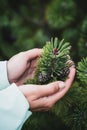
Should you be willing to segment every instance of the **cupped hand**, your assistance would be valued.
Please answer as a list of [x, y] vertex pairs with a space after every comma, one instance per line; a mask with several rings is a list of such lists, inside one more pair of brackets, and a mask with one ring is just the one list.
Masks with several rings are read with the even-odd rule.
[[37, 64], [38, 59], [40, 56], [42, 52], [42, 49], [36, 49], [38, 48], [30, 50], [29, 51], [21, 52], [18, 54], [12, 57], [7, 63], [7, 69], [8, 79], [10, 83], [14, 82], [18, 85], [20, 85], [24, 83], [27, 78], [32, 78], [32, 77], [34, 74]]
[[70, 75], [69, 73], [68, 78], [65, 82], [59, 81], [55, 82], [45, 85], [25, 85], [19, 86], [19, 89], [23, 94], [26, 98], [30, 106], [30, 110], [33, 111], [46, 111], [52, 108], [56, 102], [57, 102], [67, 93], [71, 86], [74, 79], [75, 73], [75, 68], [71, 67], [70, 70]]

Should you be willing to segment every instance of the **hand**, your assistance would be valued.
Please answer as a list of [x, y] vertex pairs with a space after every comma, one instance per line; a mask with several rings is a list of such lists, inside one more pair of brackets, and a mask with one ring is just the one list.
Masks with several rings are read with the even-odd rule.
[[27, 78], [32, 78], [34, 74], [36, 67], [38, 58], [41, 54], [42, 53], [42, 49], [33, 49], [28, 51], [22, 52], [12, 57], [7, 63], [7, 67], [8, 79], [10, 83], [14, 82], [18, 85], [20, 85], [24, 83]]
[[31, 111], [46, 111], [52, 108], [56, 102], [62, 98], [67, 92], [71, 86], [72, 83], [75, 75], [75, 68], [71, 67], [70, 69], [70, 73], [68, 77], [69, 77], [65, 82], [65, 83], [61, 81], [51, 83], [47, 85], [23, 85], [19, 87], [19, 89], [24, 95], [29, 103]]
[[61, 88], [65, 87], [64, 82], [60, 81], [58, 82], [54, 82], [47, 85], [31, 85], [33, 84], [19, 86], [18, 88], [23, 94], [26, 98], [29, 103], [29, 104], [31, 111], [44, 110], [48, 110], [48, 108], [52, 107], [50, 106], [50, 102], [48, 102], [48, 97], [51, 95], [56, 94], [54, 93], [58, 92], [59, 88]]

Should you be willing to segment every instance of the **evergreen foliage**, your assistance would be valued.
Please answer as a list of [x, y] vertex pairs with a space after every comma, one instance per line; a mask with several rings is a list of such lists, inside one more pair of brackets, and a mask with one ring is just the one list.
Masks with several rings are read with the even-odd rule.
[[[51, 42], [47, 42], [47, 43], [44, 47], [42, 55], [38, 63], [38, 66], [36, 72], [36, 76], [34, 78], [36, 82], [33, 83], [42, 84], [47, 83], [47, 81], [49, 82], [60, 79], [60, 80], [63, 80], [63, 76], [62, 76], [61, 77], [60, 75], [62, 71], [62, 75], [65, 73], [64, 72], [63, 68], [64, 68], [68, 65], [66, 64], [68, 60], [71, 60], [69, 59], [68, 59], [67, 55], [69, 55], [70, 48], [71, 48], [70, 44], [66, 42], [64, 44], [64, 40], [63, 40], [59, 42], [57, 38], [55, 38], [53, 42], [53, 39], [51, 39]], [[78, 97], [79, 91], [82, 92], [79, 90], [78, 92], [78, 88], [73, 87], [72, 91], [71, 89], [70, 91], [63, 99], [59, 101], [50, 113], [54, 112], [56, 116], [62, 120], [60, 121], [63, 121], [66, 126], [70, 127], [72, 124], [72, 128], [74, 129], [74, 125], [76, 125], [72, 123], [74, 118], [75, 115], [76, 116], [76, 120], [75, 123], [78, 123], [79, 116], [79, 114], [80, 113], [75, 113], [76, 111], [72, 109], [74, 108], [73, 107], [75, 108], [73, 109], [77, 109], [78, 106], [77, 103], [74, 103], [74, 100], [78, 102], [79, 104], [79, 99], [76, 97]], [[41, 73], [42, 75], [44, 74], [45, 78], [41, 77]], [[32, 83], [29, 81], [33, 81], [31, 80], [30, 80], [26, 83]], [[39, 119], [42, 115], [42, 114], [40, 115], [39, 113]], [[72, 118], [71, 117], [71, 122], [70, 120], [70, 114]], [[72, 113], [72, 111], [74, 115], [73, 117]], [[38, 74], [39, 76], [39, 81], [38, 78]], [[55, 76], [55, 72], [57, 73]], [[63, 116], [65, 117], [67, 118], [63, 118]], [[84, 122], [84, 118], [82, 118], [83, 120]], [[67, 66], [70, 67], [70, 66], [71, 65]], [[67, 74], [68, 75], [69, 71]], [[52, 79], [50, 80], [51, 77]], [[77, 114], [78, 114], [78, 116], [76, 115]], [[59, 79], [59, 76], [60, 76], [60, 77]], [[73, 97], [72, 95], [73, 93]], [[69, 122], [68, 120], [69, 118]], [[52, 74], [52, 77], [51, 76]], [[77, 98], [77, 101], [76, 99]], [[77, 111], [78, 112], [79, 110]], [[44, 118], [44, 115], [43, 116]], [[79, 126], [78, 127], [79, 129]]]
[[[85, 82], [85, 86], [83, 90], [83, 86], [79, 86], [82, 85], [76, 82], [73, 85], [73, 86], [65, 96], [59, 101], [58, 102], [55, 106], [50, 112], [50, 114], [54, 113], [54, 115], [56, 115], [58, 119], [58, 123], [60, 119], [61, 121], [61, 123], [68, 128], [72, 130], [86, 130], [87, 128], [87, 123], [86, 125], [87, 119], [87, 103], [86, 99], [87, 95], [87, 76], [86, 72], [87, 68], [87, 58], [78, 63], [78, 76], [81, 80]], [[68, 55], [69, 55], [70, 48], [71, 48], [69, 43], [65, 42], [64, 44], [64, 40], [61, 40], [59, 43], [57, 37], [56, 39], [55, 37], [54, 42], [52, 38], [51, 41], [52, 42], [47, 42], [47, 43], [44, 47], [42, 55], [38, 63], [38, 66], [36, 72], [36, 77], [34, 77], [35, 81], [37, 81], [33, 83], [41, 84], [48, 83], [55, 80], [63, 80], [63, 76], [58, 77], [61, 72], [65, 73], [64, 72], [63, 68], [65, 68], [67, 64], [66, 65], [67, 61], [69, 64], [68, 60], [70, 61], [67, 56]], [[41, 116], [44, 118], [44, 114], [39, 113], [41, 114], [38, 115], [38, 116], [40, 120]], [[53, 78], [51, 81], [49, 74], [53, 76], [51, 78]], [[58, 125], [59, 128], [62, 129], [61, 125]], [[30, 125], [29, 120], [28, 122], [24, 127], [29, 123], [29, 127]], [[40, 126], [38, 124], [35, 126], [42, 127], [42, 125]], [[57, 74], [55, 77], [55, 70]], [[41, 74], [45, 76], [43, 77], [41, 77]], [[26, 83], [30, 83], [30, 79], [29, 81]], [[38, 74], [39, 76], [39, 81], [38, 78]], [[49, 121], [51, 120], [49, 117]], [[67, 67], [70, 67], [70, 63], [69, 66]], [[54, 62], [54, 63], [52, 62], [53, 60]], [[58, 58], [58, 63], [57, 61]]]
[[75, 18], [76, 14], [76, 6], [74, 2], [72, 1], [74, 0], [65, 0], [67, 1], [61, 0], [55, 0], [57, 1], [52, 1], [51, 4], [50, 3], [46, 11], [46, 18], [48, 21], [48, 23], [51, 27], [60, 29], [64, 29], [65, 28], [73, 22]]
[[[72, 45], [72, 54], [73, 58], [76, 62], [80, 60], [82, 57], [86, 57], [87, 53], [86, 48], [87, 50], [86, 41], [87, 43], [86, 35], [87, 19], [87, 15], [86, 0], [81, 1], [75, 0], [54, 0], [56, 1], [50, 0], [31, 0], [27, 1], [21, 0], [23, 1], [18, 0], [18, 1], [5, 0], [3, 1], [1, 0], [0, 3], [0, 43], [1, 59], [8, 59], [13, 55], [18, 52], [22, 51], [36, 47], [43, 47], [45, 41], [49, 40], [51, 36], [52, 38], [56, 36], [60, 39], [64, 38], [67, 42], [68, 40]], [[5, 48], [7, 48], [7, 51], [5, 51]]]
[[[69, 55], [71, 46], [70, 45], [68, 42], [64, 42], [64, 39], [59, 42], [58, 39], [59, 38], [55, 38], [53, 41], [53, 37], [50, 42], [49, 40], [43, 48], [43, 52], [40, 59], [39, 59], [36, 72], [35, 75], [34, 79], [33, 79], [32, 81], [37, 84], [45, 84], [50, 82], [59, 80], [63, 80], [68, 76], [69, 72], [69, 68], [71, 64], [69, 63], [70, 61], [70, 57], [67, 55]], [[27, 83], [31, 83], [30, 78], [27, 82]], [[36, 82], [34, 82], [34, 80], [35, 79]]]
[[87, 128], [87, 123], [86, 125], [87, 119], [87, 108], [86, 110], [87, 106], [87, 84], [84, 89], [82, 85], [81, 87], [81, 84], [77, 83], [74, 83], [71, 89], [66, 96], [67, 96], [67, 100], [69, 100], [69, 103], [65, 105], [69, 106], [68, 107], [68, 109], [64, 112], [62, 113], [61, 111], [61, 117], [65, 124], [69, 127], [70, 127], [71, 130], [86, 130]]
[[78, 63], [78, 69], [77, 67], [78, 70], [77, 71], [78, 77], [81, 81], [83, 84], [87, 85], [87, 57], [85, 58], [84, 58], [79, 62]]

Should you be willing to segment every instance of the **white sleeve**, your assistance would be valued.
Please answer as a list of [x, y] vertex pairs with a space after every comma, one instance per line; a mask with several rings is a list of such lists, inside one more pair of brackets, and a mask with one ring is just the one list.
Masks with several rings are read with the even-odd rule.
[[7, 61], [0, 61], [0, 90], [5, 88], [9, 86], [10, 84], [8, 80], [7, 73]]
[[14, 82], [13, 84], [6, 88], [7, 89], [0, 90], [0, 130], [20, 130], [22, 127], [27, 118], [32, 114], [30, 113], [32, 112], [28, 111], [29, 107], [29, 105], [26, 99], [18, 88]]
[[31, 111], [28, 111], [29, 107], [29, 105], [26, 99], [19, 89], [18, 88], [15, 83], [14, 83], [10, 85], [9, 80], [8, 82], [7, 71], [7, 61], [0, 61], [0, 130], [20, 130], [22, 127], [24, 123], [31, 114], [32, 114]]

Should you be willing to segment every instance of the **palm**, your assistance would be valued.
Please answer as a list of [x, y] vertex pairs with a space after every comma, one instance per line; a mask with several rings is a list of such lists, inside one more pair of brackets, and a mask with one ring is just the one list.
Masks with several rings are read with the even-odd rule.
[[[18, 79], [17, 77], [16, 83], [17, 85], [21, 85], [22, 84], [29, 78], [33, 78], [33, 76], [34, 76], [37, 64], [37, 58], [33, 60], [28, 62], [26, 66], [25, 64], [24, 67], [22, 66], [23, 67], [22, 72], [21, 74], [21, 71]], [[21, 70], [21, 69], [20, 68], [20, 70]]]
[[31, 78], [35, 75], [34, 74], [37, 64], [38, 57], [41, 55], [42, 51], [42, 49], [34, 49], [24, 52], [18, 54], [12, 57], [8, 62], [7, 66], [8, 70], [7, 68], [8, 72], [8, 78], [10, 82], [10, 83], [14, 82], [18, 85], [19, 85], [23, 84], [26, 80], [27, 78]]

